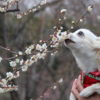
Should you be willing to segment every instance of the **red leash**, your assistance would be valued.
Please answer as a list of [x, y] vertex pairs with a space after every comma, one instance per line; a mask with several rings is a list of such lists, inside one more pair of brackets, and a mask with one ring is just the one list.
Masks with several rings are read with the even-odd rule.
[[81, 75], [82, 83], [84, 88], [85, 88], [92, 85], [92, 84], [99, 83], [100, 83], [100, 71], [93, 71], [95, 72], [86, 73], [82, 72]]

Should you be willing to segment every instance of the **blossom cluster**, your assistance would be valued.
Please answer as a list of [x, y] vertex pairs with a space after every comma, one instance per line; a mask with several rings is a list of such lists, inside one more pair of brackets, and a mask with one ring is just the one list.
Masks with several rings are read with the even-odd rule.
[[15, 90], [16, 92], [18, 90], [18, 86], [17, 86], [13, 84], [11, 83], [13, 82], [9, 83], [7, 82], [13, 79], [18, 77], [19, 76], [15, 75], [11, 72], [7, 72], [6, 74], [6, 78], [5, 79], [1, 79], [0, 82], [0, 93], [3, 93]]
[[[24, 51], [14, 52], [15, 53], [14, 57], [8, 58], [11, 59], [7, 61], [9, 61], [9, 66], [12, 67], [13, 71], [14, 72], [8, 72], [6, 73], [6, 77], [2, 79], [1, 78], [0, 85], [0, 93], [8, 92], [9, 91], [16, 90], [19, 88], [13, 84], [8, 84], [10, 80], [11, 81], [13, 79], [18, 78], [20, 75], [20, 71], [24, 72], [27, 71], [30, 66], [35, 63], [40, 59], [45, 59], [48, 52], [52, 53], [51, 54], [51, 55], [55, 55], [56, 51], [57, 53], [57, 48], [59, 47], [60, 43], [64, 41], [67, 37], [68, 33], [67, 34], [67, 30], [63, 32], [62, 33], [63, 28], [61, 25], [59, 29], [56, 25], [55, 28], [54, 34], [50, 35], [50, 38], [48, 42], [48, 40], [46, 41], [42, 41], [42, 40], [37, 44], [33, 44], [28, 47], [26, 47], [26, 49]], [[66, 9], [62, 9], [60, 12], [63, 16], [61, 20], [61, 17], [59, 21], [62, 22], [60, 21], [65, 20], [65, 18], [64, 14], [67, 10]], [[89, 6], [87, 9], [88, 13], [89, 12], [92, 10], [92, 6]], [[1, 57], [0, 58], [0, 59], [1, 64], [4, 59], [5, 61], [5, 58]], [[59, 80], [59, 83], [62, 83], [63, 80], [61, 80], [63, 79]], [[23, 56], [26, 56], [27, 58], [28, 59], [24, 59]], [[56, 89], [56, 86], [52, 87], [55, 89]], [[21, 18], [21, 15], [19, 15], [19, 18]], [[81, 19], [83, 18], [79, 19], [81, 21], [84, 19]], [[72, 23], [75, 23], [75, 21], [72, 21]], [[30, 12], [32, 11], [31, 9]]]
[[[19, 7], [19, 2], [22, 0], [5, 0], [7, 1], [4, 0], [2, 1], [0, 1], [0, 11], [1, 13], [12, 12], [17, 12], [16, 16], [17, 16], [18, 19], [22, 18], [22, 16], [26, 15], [31, 12], [33, 12], [33, 13], [40, 9], [42, 6], [46, 4], [46, 0], [41, 0], [41, 1], [37, 6], [33, 7], [32, 8], [27, 10], [28, 11], [22, 12], [21, 11]], [[16, 5], [16, 9], [12, 9], [13, 4], [14, 5]], [[13, 10], [8, 10], [11, 9]]]
[[14, 3], [21, 1], [19, 0], [5, 0], [7, 1], [3, 0], [5, 1], [0, 1], [1, 5], [0, 8], [0, 12], [6, 12], [8, 8], [12, 7], [12, 5], [16, 4]]
[[[67, 31], [64, 32], [60, 31], [64, 28], [62, 26], [60, 29], [56, 29], [56, 31], [54, 31], [54, 34], [50, 35], [49, 39], [50, 37], [50, 39], [46, 41], [41, 40], [38, 44], [33, 44], [28, 47], [25, 47], [27, 48], [23, 51], [13, 52], [15, 53], [14, 57], [8, 58], [11, 59], [6, 61], [9, 61], [9, 65], [13, 70], [13, 72], [8, 72], [6, 73], [6, 77], [2, 79], [1, 79], [0, 83], [2, 91], [1, 89], [0, 93], [2, 93], [7, 92], [13, 90], [17, 90], [18, 87], [12, 84], [8, 84], [10, 80], [11, 81], [13, 79], [18, 78], [20, 75], [20, 71], [24, 72], [27, 71], [30, 66], [35, 63], [40, 59], [45, 59], [47, 54], [49, 53], [47, 52], [50, 52], [52, 56], [53, 54], [54, 56], [57, 51], [56, 49], [58, 48], [60, 43], [67, 37]], [[0, 59], [1, 64], [4, 59], [5, 61], [5, 58], [1, 57], [0, 58]], [[65, 10], [61, 10], [61, 13], [65, 12], [67, 10], [63, 9]], [[23, 59], [23, 56], [27, 56], [27, 59]], [[7, 86], [9, 88], [6, 88]], [[5, 88], [3, 88], [4, 86]]]
[[32, 8], [25, 12], [21, 12], [17, 13], [17, 19], [21, 19], [23, 16], [27, 15], [32, 12], [33, 13], [40, 9], [42, 9], [40, 8], [46, 4], [46, 0], [41, 0], [41, 1], [36, 7], [32, 7]]
[[[4, 87], [10, 87], [6, 89], [8, 90], [4, 89], [6, 88], [1, 88], [2, 90], [1, 89], [0, 93], [3, 93], [8, 91], [15, 90], [13, 89], [17, 90], [17, 87], [15, 86], [8, 85], [8, 81], [12, 81], [11, 80], [19, 77], [20, 76], [20, 72], [16, 69], [19, 69], [18, 65], [19, 67], [20, 65], [20, 70], [23, 72], [27, 71], [29, 67], [40, 59], [45, 59], [46, 56], [49, 51], [49, 48], [52, 48], [53, 50], [58, 47], [60, 42], [64, 40], [64, 39], [67, 35], [67, 32], [60, 32], [60, 29], [55, 36], [55, 34], [53, 35], [52, 36], [50, 43], [51, 44], [48, 48], [48, 44], [46, 42], [42, 44], [37, 44], [35, 45], [33, 44], [27, 48], [26, 48], [24, 52], [19, 51], [18, 54], [19, 56], [11, 61], [10, 60], [9, 65], [17, 72], [15, 73], [11, 72], [7, 72], [6, 74], [6, 78], [1, 80], [0, 83], [1, 86]], [[28, 59], [26, 60], [25, 60], [20, 57], [24, 55], [28, 55]], [[3, 59], [1, 56], [0, 58], [1, 60], [0, 59], [1, 63]], [[52, 51], [52, 54], [55, 54], [55, 51]], [[35, 55], [34, 53], [35, 51]]]
[[[54, 49], [53, 50], [58, 47], [60, 42], [64, 41], [64, 40], [67, 36], [67, 32], [65, 31], [66, 32], [61, 32], [61, 30], [58, 30], [57, 34], [56, 32], [56, 36], [55, 34], [51, 36], [50, 46], [47, 42], [40, 43], [42, 42], [39, 43], [41, 44], [35, 44], [37, 45], [33, 44], [30, 46], [26, 48], [24, 52], [20, 51], [18, 53], [19, 56], [15, 59], [13, 59], [13, 60], [9, 62], [9, 65], [13, 68], [17, 67], [16, 68], [18, 67], [16, 66], [20, 66], [22, 71], [27, 71], [28, 67], [32, 65], [32, 64], [36, 62], [40, 59], [45, 59], [46, 56], [49, 51], [50, 48]], [[28, 55], [28, 59], [26, 60], [25, 60], [20, 57], [24, 55]], [[54, 52], [56, 51], [52, 51], [52, 53]], [[3, 59], [1, 61], [4, 59], [0, 58]]]
[[17, 13], [17, 19], [21, 19], [22, 17], [27, 15], [32, 12], [33, 13], [40, 9], [41, 9], [41, 7], [45, 5], [47, 2], [46, 0], [41, 0], [41, 2], [36, 6], [31, 8], [27, 11], [25, 12], [21, 12]]

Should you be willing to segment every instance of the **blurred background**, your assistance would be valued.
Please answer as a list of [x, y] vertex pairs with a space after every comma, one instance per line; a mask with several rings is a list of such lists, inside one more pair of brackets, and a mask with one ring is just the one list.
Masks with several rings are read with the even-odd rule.
[[[66, 18], [67, 16], [66, 22], [64, 23], [67, 27], [71, 26], [71, 22], [72, 20], [76, 21], [80, 19], [81, 15], [85, 15], [84, 14], [86, 10], [89, 5], [93, 5], [94, 7], [93, 11], [85, 16], [85, 18], [84, 22], [79, 24], [76, 28], [87, 28], [91, 30], [93, 32], [98, 35], [100, 35], [100, 0], [47, 0], [47, 4], [34, 13], [29, 13], [27, 16], [23, 16], [22, 19], [18, 19], [11, 13], [0, 14], [0, 45], [10, 48], [11, 50], [18, 51], [23, 51], [25, 48], [33, 43], [38, 43], [38, 41], [42, 39], [45, 40], [47, 39], [49, 35], [53, 33], [53, 27], [58, 24], [57, 23], [59, 15], [59, 11], [62, 9], [67, 9]], [[71, 87], [73, 81], [75, 77], [77, 77], [80, 72], [70, 51], [62, 45], [62, 47], [56, 55], [57, 56], [52, 56], [48, 55], [45, 60], [40, 60], [29, 68], [27, 72], [21, 73], [21, 75], [17, 82], [19, 89], [17, 92], [13, 91], [8, 93], [2, 94], [0, 94], [0, 100], [68, 100]], [[39, 0], [22, 0], [19, 4], [20, 9], [24, 12], [25, 11], [32, 7], [37, 5], [37, 1]], [[11, 69], [6, 61], [2, 64], [0, 64], [0, 72], [1, 76], [5, 76], [4, 75], [7, 71], [11, 71]], [[0, 50], [0, 55], [6, 57], [8, 57], [12, 55], [1, 49]], [[63, 79], [63, 82], [59, 85], [54, 86], [59, 79]], [[50, 87], [54, 87], [54, 88], [48, 88]]]

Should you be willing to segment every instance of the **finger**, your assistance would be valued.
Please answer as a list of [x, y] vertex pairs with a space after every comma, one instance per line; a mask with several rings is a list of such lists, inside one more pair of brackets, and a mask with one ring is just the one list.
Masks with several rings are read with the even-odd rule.
[[83, 89], [83, 87], [81, 81], [81, 76], [79, 75], [77, 82], [77, 88], [80, 93]]
[[73, 82], [72, 91], [73, 95], [74, 94], [76, 98], [79, 98], [79, 93], [76, 87], [77, 85], [77, 79], [75, 79], [75, 81]]
[[72, 90], [76, 88], [76, 83], [77, 79], [75, 79], [72, 86]]
[[73, 84], [72, 88], [76, 88], [77, 84], [77, 79], [75, 79], [73, 83]]

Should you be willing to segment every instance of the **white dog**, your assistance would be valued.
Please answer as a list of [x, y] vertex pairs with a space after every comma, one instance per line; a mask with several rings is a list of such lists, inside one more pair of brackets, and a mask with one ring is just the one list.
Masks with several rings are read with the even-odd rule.
[[[95, 35], [90, 31], [86, 29], [80, 29], [78, 30], [77, 31], [73, 33], [69, 33], [66, 39], [65, 38], [65, 43], [64, 43], [66, 47], [68, 47], [71, 51], [73, 55], [74, 56], [79, 68], [86, 74], [83, 75], [87, 75], [87, 77], [93, 78], [93, 79], [98, 81], [100, 82], [100, 77], [90, 74], [90, 73], [94, 72], [95, 74], [96, 70], [98, 74], [100, 71], [100, 37], [99, 37]], [[100, 94], [100, 83], [96, 82], [98, 83], [96, 83], [91, 85], [85, 88], [80, 92], [80, 96], [87, 97], [95, 93], [96, 93]], [[70, 100], [76, 100], [75, 95], [74, 97], [73, 93], [71, 93], [70, 98]]]

